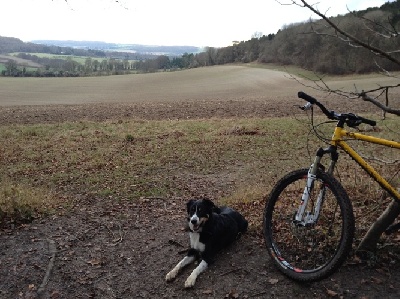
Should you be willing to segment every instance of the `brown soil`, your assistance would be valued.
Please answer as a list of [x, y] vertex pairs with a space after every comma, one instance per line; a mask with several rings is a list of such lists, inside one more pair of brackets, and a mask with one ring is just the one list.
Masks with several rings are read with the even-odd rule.
[[[396, 287], [400, 277], [399, 260], [392, 254], [389, 259], [380, 258], [375, 264], [348, 263], [330, 278], [310, 285], [301, 285], [282, 276], [273, 266], [264, 247], [260, 233], [252, 229], [230, 248], [222, 252], [212, 266], [200, 276], [194, 288], [189, 290], [183, 288], [184, 282], [193, 267], [188, 267], [173, 283], [165, 283], [164, 276], [185, 254], [181, 252], [188, 247], [188, 236], [184, 231], [186, 198], [163, 198], [142, 199], [138, 202], [99, 201], [84, 195], [74, 194], [80, 197], [80, 205], [50, 217], [36, 220], [32, 223], [0, 232], [0, 298], [194, 298], [239, 298], [338, 297], [370, 298], [397, 297], [400, 293]], [[164, 103], [142, 104], [126, 104], [74, 106], [34, 106], [0, 108], [1, 124], [91, 120], [100, 121], [118, 116], [151, 119], [165, 118], [259, 116], [285, 115], [289, 113], [287, 106], [268, 105], [263, 101], [242, 102], [238, 101], [179, 103], [170, 106]], [[225, 109], [216, 109], [222, 105]]]

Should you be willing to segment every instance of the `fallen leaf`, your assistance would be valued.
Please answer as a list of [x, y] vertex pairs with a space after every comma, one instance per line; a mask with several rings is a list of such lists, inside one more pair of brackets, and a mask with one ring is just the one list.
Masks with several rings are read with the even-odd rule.
[[327, 294], [332, 297], [334, 297], [338, 295], [338, 293], [332, 290], [327, 289]]
[[388, 271], [382, 268], [379, 268], [375, 270], [377, 271], [377, 272], [381, 274], [386, 274]]
[[231, 290], [227, 295], [226, 293], [225, 298], [239, 298], [239, 294], [234, 290]]
[[380, 284], [382, 283], [382, 280], [378, 278], [374, 277], [371, 277], [371, 280], [373, 283]]
[[357, 256], [354, 256], [348, 263], [348, 264], [353, 265], [357, 264], [361, 264], [362, 262], [361, 258]]
[[210, 295], [214, 292], [210, 289], [206, 290], [205, 290], [201, 293], [207, 295]]
[[28, 288], [30, 289], [28, 290], [35, 290], [36, 289], [34, 284], [29, 284]]
[[91, 265], [92, 266], [96, 266], [101, 264], [101, 261], [98, 259], [93, 259], [87, 262], [87, 263]]
[[60, 292], [56, 291], [53, 291], [50, 296], [51, 298], [52, 299], [57, 299], [61, 297], [61, 296]]
[[272, 278], [267, 281], [271, 284], [275, 284], [279, 282], [279, 279]]

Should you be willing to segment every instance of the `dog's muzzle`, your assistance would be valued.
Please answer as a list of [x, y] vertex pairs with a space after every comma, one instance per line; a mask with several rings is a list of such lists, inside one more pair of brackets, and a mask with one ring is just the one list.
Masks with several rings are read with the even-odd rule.
[[195, 232], [199, 231], [200, 227], [201, 229], [201, 224], [202, 224], [200, 220], [197, 216], [198, 215], [193, 215], [189, 220], [189, 227], [191, 231]]

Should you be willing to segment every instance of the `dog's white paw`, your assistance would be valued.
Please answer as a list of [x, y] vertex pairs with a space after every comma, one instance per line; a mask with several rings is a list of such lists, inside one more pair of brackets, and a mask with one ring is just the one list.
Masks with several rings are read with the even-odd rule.
[[168, 273], [167, 274], [165, 278], [165, 280], [168, 281], [166, 282], [171, 281], [176, 278], [176, 277], [178, 273], [179, 272], [174, 269], [172, 270]]
[[194, 275], [190, 275], [185, 282], [185, 288], [190, 288], [194, 286], [196, 281], [196, 278], [198, 278]]

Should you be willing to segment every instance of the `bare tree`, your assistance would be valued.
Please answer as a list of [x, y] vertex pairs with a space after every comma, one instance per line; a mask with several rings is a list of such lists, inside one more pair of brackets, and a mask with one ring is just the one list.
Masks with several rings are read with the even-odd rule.
[[[312, 27], [312, 33], [318, 35], [328, 35], [333, 36], [339, 40], [352, 46], [362, 48], [367, 50], [374, 54], [377, 59], [375, 63], [380, 72], [388, 76], [398, 79], [399, 83], [390, 85], [380, 85], [376, 88], [368, 90], [361, 90], [348, 91], [331, 89], [328, 84], [323, 81], [322, 77], [314, 81], [312, 87], [316, 89], [330, 93], [334, 93], [349, 98], [359, 98], [378, 107], [386, 113], [390, 113], [395, 115], [400, 116], [400, 109], [389, 106], [389, 93], [400, 87], [400, 78], [392, 74], [380, 65], [378, 61], [387, 60], [399, 66], [400, 66], [400, 61], [399, 57], [400, 51], [398, 40], [400, 37], [399, 29], [389, 20], [386, 24], [365, 17], [350, 11], [353, 15], [363, 21], [364, 26], [371, 36], [382, 39], [398, 39], [392, 44], [399, 48], [389, 50], [385, 50], [371, 42], [371, 39], [364, 40], [360, 37], [343, 30], [340, 25], [335, 23], [315, 6], [310, 4], [304, 0], [289, 0], [285, 3], [275, 0], [283, 5], [295, 5], [306, 8], [310, 10], [325, 22], [325, 26], [331, 29], [330, 34], [320, 30], [315, 26]], [[358, 252], [375, 252], [381, 235], [394, 221], [400, 213], [400, 202], [393, 200], [392, 202], [370, 228], [363, 238], [358, 247]], [[310, 20], [312, 26], [315, 21]], [[383, 196], [390, 196], [386, 194]]]
[[[370, 40], [371, 35], [384, 39], [400, 39], [400, 33], [390, 21], [387, 24], [379, 23], [374, 20], [366, 18], [353, 12], [352, 14], [364, 21], [365, 28], [371, 32], [366, 42], [359, 37], [341, 29], [340, 24], [336, 24], [327, 16], [305, 0], [290, 0], [286, 3], [278, 2], [283, 5], [295, 5], [306, 8], [310, 10], [319, 17], [326, 22], [326, 26], [328, 26], [334, 30], [334, 34], [328, 34], [320, 31], [313, 26], [313, 33], [317, 35], [331, 35], [352, 46], [362, 48], [367, 50], [374, 54], [377, 58], [389, 60], [400, 67], [400, 61], [399, 56], [400, 52], [400, 48], [387, 51], [373, 44]], [[318, 80], [314, 80], [318, 89], [350, 98], [360, 98], [367, 102], [371, 103], [388, 113], [394, 114], [400, 116], [400, 109], [391, 108], [388, 102], [388, 95], [392, 89], [400, 87], [400, 82], [392, 85], [378, 85], [379, 87], [369, 90], [357, 90], [351, 91], [337, 90], [331, 89], [321, 78]], [[377, 68], [383, 73], [388, 76], [396, 78], [397, 77], [386, 70], [376, 61]], [[384, 104], [377, 99], [384, 94], [385, 102]], [[310, 20], [311, 24], [314, 21]]]

